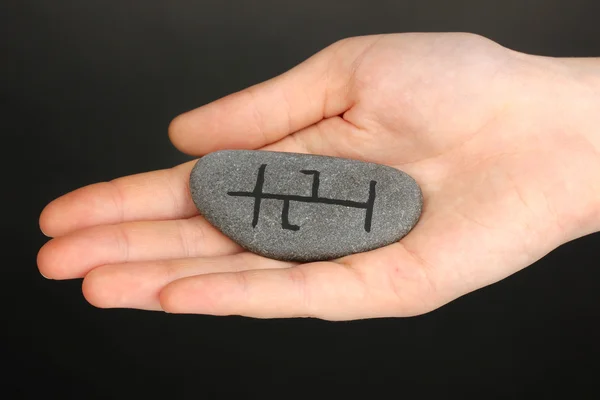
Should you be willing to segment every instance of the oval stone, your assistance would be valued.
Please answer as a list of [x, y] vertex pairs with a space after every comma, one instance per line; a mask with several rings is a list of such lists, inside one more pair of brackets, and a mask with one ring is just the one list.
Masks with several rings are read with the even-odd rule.
[[281, 152], [241, 150], [225, 150], [211, 153], [199, 159], [191, 172], [190, 181], [191, 196], [200, 213], [216, 228], [247, 250], [273, 259], [304, 262], [332, 259], [381, 247], [397, 241], [407, 234], [418, 221], [422, 208], [422, 193], [414, 179], [407, 174], [392, 167], [354, 160], [333, 157]]

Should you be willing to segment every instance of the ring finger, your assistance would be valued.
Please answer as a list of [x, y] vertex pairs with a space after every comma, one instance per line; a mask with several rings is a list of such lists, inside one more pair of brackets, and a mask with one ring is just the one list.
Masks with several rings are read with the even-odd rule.
[[253, 270], [264, 270], [293, 267], [295, 263], [279, 261], [262, 257], [249, 252], [244, 252], [237, 254], [215, 257], [192, 258], [147, 262], [140, 262], [102, 266], [94, 269], [86, 275], [83, 284], [83, 294], [90, 303], [101, 308], [132, 308], [150, 310], [162, 310], [159, 300], [159, 294], [163, 287], [172, 282], [182, 278], [213, 273], [234, 272]]

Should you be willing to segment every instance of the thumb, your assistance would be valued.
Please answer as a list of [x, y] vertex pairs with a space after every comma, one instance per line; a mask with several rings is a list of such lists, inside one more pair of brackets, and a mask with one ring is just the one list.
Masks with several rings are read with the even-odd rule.
[[289, 134], [316, 123], [323, 119], [341, 114], [351, 106], [350, 83], [355, 62], [363, 51], [375, 40], [376, 36], [366, 36], [358, 38], [344, 39], [331, 45], [290, 70], [274, 78], [229, 95], [206, 105], [180, 115], [173, 120], [169, 127], [170, 140], [181, 151], [194, 156], [199, 156], [222, 149], [256, 149], [277, 141]]

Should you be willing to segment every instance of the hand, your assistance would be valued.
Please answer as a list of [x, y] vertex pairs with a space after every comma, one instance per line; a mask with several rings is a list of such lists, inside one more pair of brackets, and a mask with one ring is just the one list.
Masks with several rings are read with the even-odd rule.
[[527, 266], [561, 244], [599, 230], [600, 163], [598, 138], [589, 135], [600, 123], [597, 110], [600, 91], [582, 84], [593, 63], [533, 56], [512, 51], [483, 38], [467, 34], [400, 34], [352, 38], [337, 42], [285, 74], [176, 117], [169, 129], [171, 140], [181, 151], [198, 156], [220, 149], [258, 149], [331, 155], [391, 165], [411, 174], [423, 188], [424, 208], [419, 224], [401, 241], [383, 248], [327, 262], [300, 264], [274, 261], [244, 251], [198, 216], [188, 192], [187, 180], [193, 163], [87, 186], [59, 198], [45, 208], [39, 221], [43, 232], [53, 237], [40, 251], [37, 262], [43, 275], [55, 279], [83, 278], [83, 292], [87, 300], [98, 307], [119, 307], [219, 315], [242, 315], [261, 318], [310, 316], [332, 321], [426, 313], [458, 297], [499, 280]]

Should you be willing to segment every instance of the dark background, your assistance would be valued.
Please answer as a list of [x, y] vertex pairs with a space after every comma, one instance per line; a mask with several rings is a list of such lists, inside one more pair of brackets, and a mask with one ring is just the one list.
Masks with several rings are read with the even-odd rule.
[[599, 368], [600, 273], [596, 255], [600, 237], [594, 234], [563, 246], [524, 271], [421, 317], [332, 323], [318, 320], [258, 320], [236, 317], [182, 316], [132, 310], [99, 310], [88, 304], [81, 295], [80, 281], [48, 281], [39, 275], [34, 258], [46, 238], [38, 231], [37, 218], [44, 205], [56, 197], [84, 185], [133, 173], [169, 167], [189, 159], [176, 151], [167, 138], [167, 126], [175, 115], [283, 72], [337, 39], [361, 34], [419, 31], [464, 31], [478, 33], [519, 51], [552, 56], [600, 56], [599, 2], [595, 0], [479, 1], [402, 1], [104, 1], [4, 1], [0, 3], [0, 89], [2, 105], [2, 148], [3, 270], [0, 278], [3, 300], [1, 361], [10, 371], [0, 377], [0, 389], [14, 398], [39, 396], [54, 398], [212, 398], [214, 394], [234, 391], [254, 395], [274, 390], [283, 397], [302, 392], [315, 397], [327, 388], [337, 394], [366, 392], [370, 398], [395, 397], [423, 398], [470, 394], [480, 397], [524, 398], [536, 393], [555, 394], [561, 389], [578, 398], [599, 396], [595, 386]]

